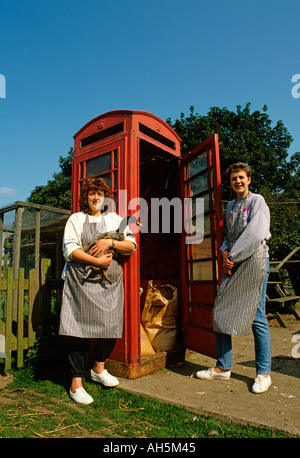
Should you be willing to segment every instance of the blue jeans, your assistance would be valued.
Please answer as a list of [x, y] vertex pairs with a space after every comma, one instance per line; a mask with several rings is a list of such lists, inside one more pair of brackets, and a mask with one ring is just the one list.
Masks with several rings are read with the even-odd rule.
[[[269, 258], [267, 258], [267, 269], [262, 292], [257, 311], [253, 322], [252, 329], [254, 337], [256, 368], [257, 374], [269, 374], [271, 370], [271, 348], [269, 327], [266, 315], [265, 305], [266, 301], [266, 292], [269, 273]], [[232, 353], [232, 342], [231, 335], [228, 335], [219, 333], [215, 333], [215, 336], [217, 348], [217, 362], [216, 366], [221, 369], [227, 370], [231, 370], [233, 362]]]

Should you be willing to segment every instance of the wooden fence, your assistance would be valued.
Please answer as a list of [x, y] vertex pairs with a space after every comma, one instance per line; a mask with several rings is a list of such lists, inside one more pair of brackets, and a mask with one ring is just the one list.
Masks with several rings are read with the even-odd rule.
[[[0, 320], [0, 334], [5, 335], [5, 369], [10, 369], [12, 364], [12, 352], [16, 352], [16, 359], [17, 367], [22, 367], [24, 355], [24, 351], [33, 346], [36, 338], [36, 334], [32, 324], [32, 316], [34, 307], [37, 299], [40, 286], [38, 269], [30, 269], [28, 279], [24, 279], [24, 269], [20, 267], [18, 277], [13, 279], [13, 267], [8, 267], [5, 278], [0, 278], [0, 296], [4, 305], [3, 316]], [[15, 312], [17, 312], [17, 319], [15, 319]]]

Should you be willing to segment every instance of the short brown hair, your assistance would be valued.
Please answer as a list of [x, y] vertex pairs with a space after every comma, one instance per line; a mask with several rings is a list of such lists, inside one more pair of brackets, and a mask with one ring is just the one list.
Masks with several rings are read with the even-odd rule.
[[93, 190], [93, 191], [97, 191], [100, 190], [104, 193], [104, 197], [111, 198], [111, 191], [109, 187], [103, 178], [99, 178], [95, 177], [97, 178], [88, 178], [85, 183], [81, 192], [80, 198], [79, 200], [80, 210], [84, 212], [85, 213], [90, 214], [90, 210], [87, 197], [89, 192]]
[[252, 176], [252, 169], [248, 164], [241, 162], [237, 162], [239, 163], [235, 163], [228, 167], [226, 171], [226, 176], [229, 181], [232, 173], [235, 173], [239, 171], [239, 170], [243, 170], [247, 175], [248, 178]]

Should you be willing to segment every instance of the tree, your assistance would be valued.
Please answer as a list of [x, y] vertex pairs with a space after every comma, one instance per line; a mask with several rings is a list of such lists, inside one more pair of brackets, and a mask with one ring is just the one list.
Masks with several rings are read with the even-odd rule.
[[[288, 165], [287, 161], [289, 148], [293, 140], [290, 134], [282, 121], [278, 121], [275, 127], [272, 127], [272, 123], [267, 112], [267, 106], [263, 107], [262, 112], [257, 110], [251, 113], [250, 108], [252, 104], [248, 103], [243, 109], [238, 104], [236, 113], [225, 108], [212, 107], [205, 117], [194, 113], [194, 106], [190, 107], [190, 115], [186, 118], [182, 112], [181, 117], [172, 124], [170, 119], [166, 120], [182, 139], [181, 148], [183, 153], [189, 151], [206, 138], [215, 133], [219, 136], [221, 171], [223, 187], [223, 199], [228, 200], [231, 196], [228, 186], [224, 186], [226, 182], [225, 173], [228, 166], [233, 163], [240, 161], [247, 162], [254, 170], [252, 189], [256, 193], [263, 187], [269, 187], [278, 192], [285, 190], [292, 164]], [[299, 165], [299, 157], [295, 156], [295, 162]]]
[[294, 140], [281, 120], [273, 127], [265, 105], [261, 111], [256, 110], [251, 113], [249, 102], [243, 109], [239, 104], [235, 113], [225, 108], [212, 107], [206, 115], [202, 116], [194, 112], [194, 106], [190, 107], [190, 114], [186, 118], [182, 112], [179, 120], [177, 118], [173, 124], [170, 119], [166, 120], [182, 139], [181, 148], [183, 153], [187, 152], [211, 135], [215, 133], [219, 134], [220, 158], [223, 200], [231, 200], [235, 195], [228, 184], [225, 173], [229, 165], [235, 162], [247, 162], [252, 168], [254, 173], [251, 185], [251, 190], [262, 194], [270, 205], [272, 237], [269, 244], [271, 256], [275, 259], [283, 259], [292, 249], [300, 244], [299, 221], [300, 182], [299, 178], [300, 166], [300, 153], [294, 153], [288, 161], [288, 150]]
[[72, 170], [72, 166], [73, 148], [71, 148], [65, 158], [60, 155], [59, 160], [60, 172], [53, 174], [53, 179], [48, 181], [46, 185], [36, 186], [27, 200], [28, 202], [60, 208], [67, 209], [71, 209], [71, 192]]
[[292, 155], [290, 160], [287, 166], [287, 174], [288, 178], [286, 183], [285, 186], [286, 193], [292, 198], [298, 201], [299, 203], [300, 199], [300, 152], [297, 152]]
[[272, 259], [281, 260], [295, 248], [300, 246], [300, 218], [299, 203], [289, 197], [288, 193], [281, 193], [273, 192], [269, 189], [265, 188], [261, 192], [265, 199], [270, 209], [271, 217], [271, 239], [267, 242], [270, 249], [270, 254]]

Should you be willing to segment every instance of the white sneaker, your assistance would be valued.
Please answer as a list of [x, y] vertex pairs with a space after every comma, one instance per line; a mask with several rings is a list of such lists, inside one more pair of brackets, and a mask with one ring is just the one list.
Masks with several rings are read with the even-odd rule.
[[96, 382], [102, 383], [105, 386], [109, 387], [113, 387], [119, 385], [119, 380], [115, 377], [110, 374], [109, 373], [106, 369], [100, 374], [95, 373], [91, 368], [91, 379]]
[[74, 400], [76, 403], [83, 404], [87, 405], [92, 403], [94, 400], [85, 390], [83, 387], [80, 387], [76, 389], [74, 393], [70, 390], [69, 394], [72, 400]]
[[252, 387], [252, 392], [257, 394], [265, 392], [268, 390], [272, 383], [270, 375], [269, 374], [266, 378], [262, 375], [258, 375], [255, 380], [255, 382]]
[[203, 380], [211, 380], [215, 379], [222, 380], [227, 380], [230, 378], [231, 372], [230, 370], [229, 370], [225, 372], [220, 372], [220, 373], [215, 371], [214, 368], [210, 368], [210, 369], [196, 372], [196, 377]]

